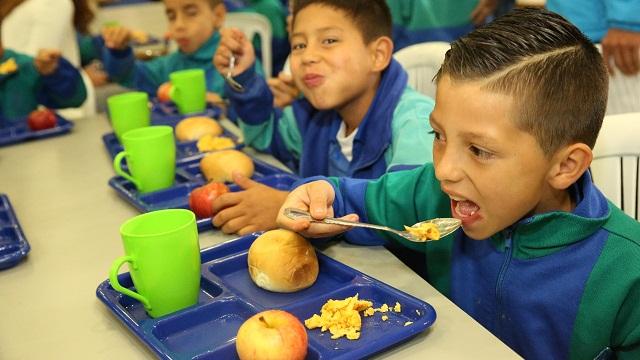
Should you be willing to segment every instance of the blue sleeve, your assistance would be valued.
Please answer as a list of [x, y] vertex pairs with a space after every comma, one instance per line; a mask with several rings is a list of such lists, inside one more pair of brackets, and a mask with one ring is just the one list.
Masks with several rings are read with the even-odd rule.
[[61, 108], [78, 107], [82, 105], [86, 99], [86, 89], [82, 78], [78, 70], [64, 58], [61, 57], [56, 71], [49, 75], [42, 76], [36, 97], [39, 103], [50, 108]]
[[632, 31], [640, 32], [640, 0], [605, 0], [605, 5], [606, 7], [608, 27]]
[[124, 86], [146, 92], [151, 96], [155, 96], [158, 87], [168, 79], [163, 79], [161, 72], [166, 57], [162, 57], [148, 63], [142, 62], [136, 60], [131, 46], [124, 50], [112, 50], [104, 47], [102, 56], [104, 67], [112, 81], [116, 82]]
[[238, 116], [238, 123], [243, 132], [245, 143], [263, 152], [269, 153], [291, 168], [296, 168], [297, 161], [300, 157], [302, 146], [302, 137], [297, 124], [296, 115], [292, 108], [278, 109], [273, 106], [273, 96], [264, 78], [256, 73], [254, 66], [233, 78], [244, 87], [244, 92], [234, 91], [229, 85], [225, 83], [225, 92], [233, 108]]

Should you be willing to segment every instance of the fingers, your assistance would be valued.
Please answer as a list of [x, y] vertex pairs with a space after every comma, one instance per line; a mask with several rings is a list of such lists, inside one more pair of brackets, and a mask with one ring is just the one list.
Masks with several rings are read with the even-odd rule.
[[214, 226], [219, 227], [224, 227], [228, 223], [235, 219], [243, 216], [244, 214], [241, 208], [237, 206], [228, 206], [219, 211], [212, 219]]
[[603, 59], [607, 68], [609, 72], [609, 74], [613, 75], [614, 73], [614, 67], [611, 61], [612, 59], [611, 49], [603, 40], [602, 47], [602, 53]]
[[329, 216], [328, 208], [332, 206], [334, 198], [333, 187], [325, 181], [318, 181], [309, 183], [307, 189], [309, 197], [309, 210], [312, 217], [316, 219], [322, 219]]
[[617, 65], [625, 75], [632, 75], [638, 72], [638, 62], [639, 50], [631, 46], [620, 46], [617, 51], [618, 55], [615, 57]]
[[258, 186], [262, 185], [261, 184], [241, 174], [240, 172], [234, 171], [232, 174], [233, 181], [243, 189], [246, 190], [253, 187]]
[[228, 192], [230, 193], [225, 193], [219, 196], [214, 200], [212, 205], [214, 212], [221, 212], [224, 208], [232, 207], [238, 204], [242, 201], [243, 197], [243, 192]]
[[113, 27], [107, 27], [103, 28], [102, 33], [103, 38], [105, 42], [105, 46], [110, 49], [121, 50], [125, 49], [128, 45], [130, 37], [130, 31], [126, 28], [118, 26]]

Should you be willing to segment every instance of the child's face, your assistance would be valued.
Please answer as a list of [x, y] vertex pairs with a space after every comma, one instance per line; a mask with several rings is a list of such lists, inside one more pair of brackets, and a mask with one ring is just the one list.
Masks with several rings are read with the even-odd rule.
[[192, 53], [199, 49], [211, 36], [215, 30], [222, 26], [224, 21], [225, 11], [224, 6], [221, 4], [212, 9], [207, 0], [164, 0], [166, 13], [169, 23], [169, 31], [171, 38], [175, 40], [180, 50], [185, 53]]
[[374, 59], [373, 49], [365, 44], [359, 30], [343, 12], [326, 6], [318, 5], [310, 5], [297, 13], [291, 38], [291, 70], [295, 83], [314, 107], [321, 110], [338, 109], [352, 103], [374, 86], [377, 73], [371, 71]]
[[513, 100], [511, 96], [490, 92], [481, 88], [478, 82], [452, 83], [449, 77], [445, 76], [438, 83], [435, 107], [431, 115], [430, 122], [436, 134], [433, 151], [435, 171], [443, 191], [450, 196], [453, 216], [462, 220], [465, 233], [473, 239], [484, 239], [506, 228], [526, 215], [545, 211], [553, 201], [547, 178], [551, 165], [535, 138], [530, 134], [517, 128], [512, 119]]

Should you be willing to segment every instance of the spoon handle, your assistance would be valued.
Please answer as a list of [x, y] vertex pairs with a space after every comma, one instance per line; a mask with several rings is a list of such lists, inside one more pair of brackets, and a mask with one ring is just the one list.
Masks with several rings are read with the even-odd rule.
[[396, 232], [397, 231], [386, 226], [352, 221], [328, 217], [321, 220], [313, 219], [309, 213], [298, 209], [288, 208], [284, 210], [286, 216], [292, 219], [297, 219], [302, 218], [306, 219], [311, 222], [320, 223], [340, 225], [347, 226], [368, 228], [380, 230]]

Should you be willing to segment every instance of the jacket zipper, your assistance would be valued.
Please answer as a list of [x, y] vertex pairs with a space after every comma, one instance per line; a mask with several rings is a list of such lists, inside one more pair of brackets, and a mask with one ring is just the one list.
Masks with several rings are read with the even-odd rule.
[[498, 276], [496, 286], [496, 296], [497, 322], [496, 322], [498, 331], [501, 332], [502, 329], [501, 322], [503, 314], [503, 284], [505, 275], [508, 268], [510, 264], [512, 258], [513, 248], [513, 238], [512, 240], [513, 229], [511, 229], [506, 231], [505, 250], [505, 258], [501, 266]]

